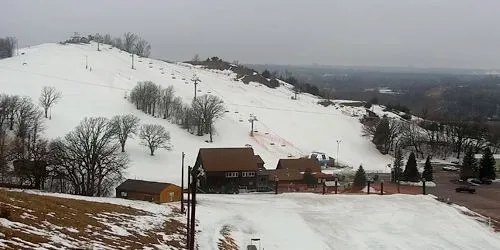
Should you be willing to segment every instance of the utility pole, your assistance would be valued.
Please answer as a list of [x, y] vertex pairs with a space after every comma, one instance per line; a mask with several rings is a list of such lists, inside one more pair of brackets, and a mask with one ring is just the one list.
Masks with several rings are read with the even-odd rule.
[[194, 99], [196, 99], [197, 91], [197, 84], [202, 81], [196, 76], [198, 75], [194, 74], [192, 79], [191, 80], [193, 81], [194, 85]]
[[259, 120], [257, 118], [255, 115], [251, 114], [250, 115], [249, 121], [251, 124], [251, 131], [250, 135], [253, 136], [254, 130], [254, 122]]
[[191, 239], [190, 232], [190, 208], [191, 200], [190, 202], [191, 180], [191, 168], [192, 167], [188, 166], [188, 186], [187, 209], [187, 249], [191, 249], [190, 246], [190, 237]]
[[132, 62], [131, 69], [135, 69], [134, 66], [134, 54], [132, 54], [131, 57]]
[[190, 232], [189, 245], [191, 250], [195, 250], [195, 241], [196, 215], [196, 196], [198, 177], [199, 171], [196, 167], [191, 171], [192, 177], [191, 187], [192, 197], [192, 205], [190, 221]]
[[336, 140], [337, 144], [337, 156], [336, 163], [337, 161], [337, 166], [340, 166], [339, 159], [339, 151], [340, 143], [343, 141], [339, 140]]
[[184, 198], [184, 164], [185, 154], [186, 153], [182, 152], [182, 158], [181, 175], [181, 213], [183, 214], [185, 213]]

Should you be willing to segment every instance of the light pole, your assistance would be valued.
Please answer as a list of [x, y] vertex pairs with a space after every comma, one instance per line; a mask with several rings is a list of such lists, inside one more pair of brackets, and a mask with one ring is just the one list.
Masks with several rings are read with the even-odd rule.
[[341, 144], [342, 140], [336, 140], [337, 144], [337, 156], [336, 163], [337, 161], [337, 166], [340, 166], [339, 161], [339, 152], [340, 142]]

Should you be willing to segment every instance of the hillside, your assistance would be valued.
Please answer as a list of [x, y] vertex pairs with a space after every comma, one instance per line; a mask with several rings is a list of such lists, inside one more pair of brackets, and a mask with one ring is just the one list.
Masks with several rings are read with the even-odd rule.
[[[168, 249], [181, 249], [185, 242], [185, 235], [184, 218], [174, 206], [153, 204], [148, 202], [126, 200], [111, 198], [99, 198], [35, 192], [17, 190], [11, 191], [0, 189], [0, 207], [2, 211], [0, 221], [0, 248], [5, 249], [99, 249], [117, 249], [122, 248], [141, 249], [145, 248]], [[4, 211], [9, 211], [8, 217]]]
[[[366, 170], [388, 171], [387, 164], [391, 162], [391, 157], [381, 155], [367, 138], [362, 137], [362, 127], [357, 116], [364, 113], [363, 109], [338, 105], [326, 107], [317, 104], [318, 98], [302, 93], [297, 100], [291, 100], [292, 92], [289, 85], [285, 83], [274, 89], [252, 82], [248, 84], [235, 80], [235, 73], [230, 71], [211, 70], [183, 63], [169, 63], [158, 60], [143, 58], [136, 58], [134, 71], [130, 66], [131, 60], [130, 54], [108, 46], [102, 46], [100, 51], [96, 51], [96, 45], [76, 45], [45, 44], [19, 50], [21, 56], [0, 60], [0, 93], [27, 95], [37, 100], [43, 85], [53, 86], [63, 93], [63, 98], [52, 110], [52, 119], [45, 122], [45, 137], [52, 138], [63, 136], [77, 125], [85, 116], [99, 116], [110, 117], [117, 114], [134, 114], [141, 118], [141, 123], [158, 123], [164, 125], [171, 134], [173, 147], [171, 151], [160, 151], [153, 157], [149, 156], [146, 148], [140, 145], [136, 138], [127, 142], [127, 149], [131, 162], [126, 177], [180, 183], [181, 152], [186, 152], [186, 165], [193, 165], [199, 147], [241, 147], [249, 144], [264, 160], [267, 168], [274, 168], [280, 157], [298, 157], [306, 155], [313, 151], [322, 151], [335, 158], [337, 154], [337, 140], [341, 140], [339, 154], [339, 163], [355, 167], [362, 163]], [[206, 143], [208, 136], [198, 137], [163, 119], [151, 117], [138, 110], [124, 98], [138, 81], [149, 80], [164, 87], [171, 85], [174, 86], [176, 96], [180, 96], [185, 103], [190, 103], [193, 97], [194, 88], [190, 80], [195, 73], [202, 81], [198, 86], [198, 95], [207, 94], [216, 95], [223, 99], [227, 110], [225, 114], [215, 125], [216, 132], [213, 143]], [[255, 125], [256, 132], [254, 138], [249, 136], [250, 125], [248, 119], [250, 114], [256, 115], [259, 121]], [[86, 56], [90, 68], [86, 70]]]

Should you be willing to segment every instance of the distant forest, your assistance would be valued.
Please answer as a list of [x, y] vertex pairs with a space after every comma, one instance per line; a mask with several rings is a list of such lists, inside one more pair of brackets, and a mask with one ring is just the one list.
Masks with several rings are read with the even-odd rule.
[[320, 93], [331, 93], [334, 99], [349, 99], [363, 101], [377, 100], [378, 104], [407, 107], [411, 113], [430, 120], [456, 119], [494, 121], [500, 121], [500, 75], [489, 75], [482, 72], [470, 70], [444, 70], [422, 69], [373, 68], [294, 66], [266, 65], [248, 65], [260, 72], [268, 71], [275, 72], [279, 75], [292, 76], [304, 84], [317, 87]]

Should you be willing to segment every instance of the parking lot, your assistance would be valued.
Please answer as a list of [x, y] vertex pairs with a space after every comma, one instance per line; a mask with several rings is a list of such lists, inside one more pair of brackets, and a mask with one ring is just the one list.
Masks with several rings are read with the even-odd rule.
[[493, 183], [490, 185], [485, 185], [475, 186], [476, 192], [474, 195], [467, 192], [463, 192], [459, 193], [455, 191], [455, 188], [462, 186], [463, 184], [457, 182], [458, 174], [455, 172], [449, 172], [436, 169], [434, 175], [434, 182], [436, 183], [436, 187], [429, 187], [427, 192], [445, 200], [449, 199], [453, 203], [464, 206], [472, 210], [485, 216], [490, 217], [497, 222], [497, 227], [500, 220], [500, 183]]

